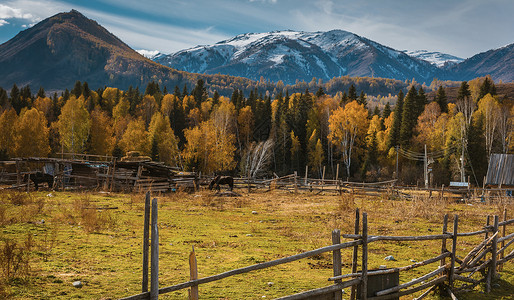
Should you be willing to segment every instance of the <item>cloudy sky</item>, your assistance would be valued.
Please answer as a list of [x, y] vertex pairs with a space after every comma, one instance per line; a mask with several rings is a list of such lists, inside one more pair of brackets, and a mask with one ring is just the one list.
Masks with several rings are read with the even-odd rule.
[[19, 32], [52, 15], [74, 9], [95, 20], [135, 49], [159, 50], [165, 54], [202, 44], [211, 44], [242, 33], [279, 30], [324, 31], [335, 29], [346, 30], [399, 50], [416, 50], [423, 49], [443, 52], [466, 58], [478, 53], [514, 43], [514, 17], [514, 1], [508, 0], [307, 0], [98, 0], [2, 0], [0, 4], [0, 43], [6, 42]]

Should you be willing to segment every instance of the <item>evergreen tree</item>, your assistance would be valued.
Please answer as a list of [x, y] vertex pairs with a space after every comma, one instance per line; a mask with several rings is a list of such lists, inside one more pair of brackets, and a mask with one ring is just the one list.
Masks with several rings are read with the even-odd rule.
[[179, 88], [176, 84], [175, 86], [174, 91], [174, 96], [178, 99], [182, 99], [182, 96]]
[[8, 96], [7, 95], [7, 91], [0, 87], [0, 113], [2, 110], [6, 110], [9, 102]]
[[484, 115], [480, 113], [473, 114], [473, 121], [468, 130], [468, 135], [467, 152], [469, 159], [466, 164], [466, 173], [471, 176], [471, 180], [475, 180], [478, 185], [482, 185], [483, 179], [486, 175], [488, 166], [487, 153], [485, 145], [485, 141], [483, 129], [484, 125]]
[[436, 96], [436, 100], [435, 100], [438, 104], [441, 110], [441, 113], [448, 113], [448, 108], [447, 97], [445, 91], [445, 89], [441, 86], [439, 86]]
[[83, 89], [82, 94], [86, 100], [91, 94], [91, 90], [90, 90], [87, 82], [84, 82], [83, 84], [82, 91]]
[[367, 109], [367, 102], [366, 97], [364, 93], [364, 91], [361, 91], [359, 98], [358, 97], [357, 101], [359, 104], [363, 104], [365, 108], [366, 107]]
[[315, 96], [318, 98], [324, 95], [325, 95], [325, 94], [322, 87], [320, 86], [318, 90], [317, 91]]
[[428, 104], [427, 98], [425, 93], [422, 87], [420, 87], [419, 91], [418, 89], [418, 94], [416, 98], [416, 120], [418, 116], [419, 117], [424, 110], [425, 105]]
[[164, 95], [168, 94], [167, 88], [165, 85], [162, 93], [163, 97]]
[[380, 118], [380, 109], [378, 107], [378, 105], [376, 106], [375, 107], [372, 114], [371, 113], [371, 117], [375, 115], [379, 116]]
[[496, 95], [496, 88], [494, 83], [487, 75], [484, 80], [480, 87], [478, 100], [484, 97], [485, 95], [490, 94], [493, 96]]
[[189, 95], [187, 87], [187, 84], [184, 84], [183, 90], [182, 93], [182, 97], [184, 97], [188, 95]]
[[388, 148], [394, 147], [398, 145], [399, 145], [400, 129], [401, 129], [402, 117], [404, 101], [404, 94], [402, 90], [398, 93], [397, 101], [395, 106], [393, 123], [388, 140]]
[[212, 100], [213, 102], [213, 106], [216, 106], [219, 102], [220, 96], [217, 90], [215, 90], [213, 94]]
[[384, 108], [383, 113], [383, 118], [385, 119], [389, 117], [391, 113], [391, 108], [389, 102], [387, 102]]
[[76, 82], [73, 89], [72, 88], [71, 94], [78, 98], [82, 95], [83, 92], [82, 85], [80, 81], [76, 81]]
[[151, 153], [151, 157], [152, 161], [159, 161], [159, 151], [157, 139], [154, 136], [152, 139]]
[[349, 89], [348, 92], [348, 97], [349, 101], [357, 100], [357, 95], [355, 86], [352, 84]]
[[13, 87], [11, 88], [10, 95], [10, 102], [12, 106], [15, 110], [18, 115], [19, 115], [22, 108], [23, 108], [23, 104], [21, 98], [20, 92], [16, 84], [13, 84]]
[[44, 89], [41, 85], [38, 91], [37, 96], [37, 97], [41, 98], [45, 98], [46, 96]]
[[416, 88], [413, 85], [408, 92], [405, 98], [402, 111], [402, 120], [400, 128], [399, 144], [403, 147], [407, 147], [410, 143], [413, 134], [413, 130], [416, 126], [417, 122], [417, 108], [416, 103], [418, 99], [418, 96]]
[[198, 79], [196, 85], [192, 91], [191, 95], [194, 97], [197, 107], [200, 107], [201, 105], [207, 98], [208, 97], [206, 88], [203, 79]]
[[63, 99], [63, 102], [66, 102], [70, 97], [70, 93], [67, 88], [66, 88], [62, 95]]

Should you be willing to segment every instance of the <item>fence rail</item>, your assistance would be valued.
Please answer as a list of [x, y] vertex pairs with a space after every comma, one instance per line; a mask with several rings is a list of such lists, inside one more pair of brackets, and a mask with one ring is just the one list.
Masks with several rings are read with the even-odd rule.
[[[312, 299], [319, 296], [328, 297], [332, 299], [341, 299], [341, 289], [352, 286], [351, 299], [390, 299], [412, 294], [423, 290], [428, 289], [416, 299], [421, 299], [443, 284], [448, 284], [447, 292], [455, 297], [453, 292], [460, 291], [464, 287], [468, 288], [473, 287], [482, 282], [486, 282], [486, 292], [490, 292], [492, 280], [496, 278], [496, 273], [504, 263], [514, 259], [514, 249], [507, 256], [503, 255], [514, 240], [514, 233], [507, 234], [506, 227], [510, 224], [514, 223], [514, 219], [506, 220], [507, 214], [505, 209], [503, 216], [504, 220], [500, 223], [498, 216], [494, 216], [493, 226], [489, 226], [489, 219], [483, 230], [458, 233], [458, 215], [454, 216], [452, 232], [448, 232], [448, 214], [444, 217], [442, 234], [436, 235], [414, 236], [382, 236], [368, 235], [367, 213], [362, 213], [362, 225], [358, 222], [361, 218], [360, 211], [356, 209], [355, 224], [355, 233], [341, 235], [340, 230], [334, 230], [332, 234], [332, 245], [327, 246], [287, 257], [248, 266], [158, 289], [158, 278], [155, 274], [158, 269], [158, 242], [157, 229], [152, 229], [151, 257], [152, 262], [151, 288], [148, 292], [148, 262], [149, 212], [152, 211], [152, 228], [157, 222], [157, 199], [152, 200], [152, 209], [149, 208], [150, 197], [148, 192], [145, 204], [145, 225], [143, 249], [143, 271], [142, 292], [122, 299], [126, 300], [145, 299], [158, 299], [158, 295], [193, 287], [195, 292], [190, 294], [192, 299], [198, 299], [196, 295], [200, 285], [230, 277], [295, 261], [332, 251], [334, 275], [326, 280], [335, 284], [283, 297], [277, 299]], [[368, 271], [368, 253], [371, 245], [378, 242], [403, 241], [415, 242], [428, 240], [441, 240], [441, 253], [434, 257], [409, 265], [398, 268]], [[367, 285], [369, 276], [404, 272], [438, 262], [439, 266], [430, 272], [413, 279], [408, 282], [376, 291], [370, 291]], [[484, 233], [488, 235], [461, 260], [456, 257], [457, 245], [457, 237], [477, 236]], [[352, 273], [341, 274], [341, 250], [349, 248], [353, 249]], [[471, 278], [472, 275], [487, 268], [486, 277], [477, 279]], [[192, 275], [197, 273], [196, 259], [193, 251], [191, 255], [194, 259], [195, 264], [190, 264], [190, 271]], [[357, 272], [358, 262], [357, 255], [360, 246], [361, 255], [361, 271]], [[451, 252], [447, 249], [446, 240], [452, 240]], [[456, 288], [455, 281], [460, 281], [466, 283], [462, 287]], [[346, 242], [341, 242], [340, 237], [353, 240]], [[343, 282], [342, 279], [353, 278]], [[450, 262], [444, 261], [450, 257]], [[362, 227], [362, 234], [358, 233]], [[470, 275], [463, 276], [466, 272]]]

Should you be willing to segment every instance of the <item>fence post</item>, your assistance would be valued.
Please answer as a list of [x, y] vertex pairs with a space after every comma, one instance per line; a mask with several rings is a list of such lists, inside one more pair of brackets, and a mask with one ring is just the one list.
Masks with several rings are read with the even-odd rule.
[[28, 177], [27, 175], [27, 185], [26, 192], [29, 192], [30, 184], [30, 180], [31, 174], [29, 173], [27, 173]]
[[[486, 219], [486, 227], [489, 227], [490, 223], [490, 216], [488, 215]], [[486, 230], [485, 237], [484, 239], [488, 239], [488, 236], [489, 232], [487, 231]]]
[[[353, 246], [352, 265], [352, 273], [356, 273], [357, 271], [358, 257], [358, 245]], [[355, 217], [354, 234], [358, 235], [359, 234], [360, 212], [358, 208], [356, 210]], [[351, 300], [355, 300], [356, 298], [356, 287], [354, 284], [351, 288]]]
[[17, 185], [19, 185], [23, 182], [22, 181], [20, 166], [20, 161], [18, 160], [16, 160], [16, 169], [17, 181]]
[[248, 170], [247, 181], [247, 185], [248, 193], [250, 193], [250, 188], [251, 190], [250, 183], [250, 170]]
[[367, 285], [368, 277], [367, 279], [368, 257], [368, 244], [367, 240], [368, 236], [367, 219], [367, 213], [363, 213], [362, 218], [363, 216], [362, 223], [363, 228], [362, 235], [362, 258], [361, 291], [361, 300], [366, 300], [367, 298]]
[[[505, 207], [503, 214], [503, 221], [507, 221], [507, 210]], [[502, 237], [505, 237], [506, 235], [506, 224], [504, 224], [502, 230]], [[502, 264], [498, 266], [498, 271], [502, 271], [503, 269], [503, 264]], [[504, 252], [503, 250], [500, 254], [500, 259], [503, 259], [504, 257]], [[503, 248], [505, 245], [505, 241], [502, 241], [501, 243], [501, 247], [499, 248]]]
[[145, 200], [144, 223], [143, 246], [143, 262], [142, 291], [143, 293], [148, 291], [148, 279], [149, 247], [149, 243], [150, 211], [150, 192], [147, 192], [146, 195]]
[[[489, 293], [491, 290], [491, 282], [496, 278], [496, 274], [497, 252], [497, 243], [498, 235], [494, 236], [494, 237], [492, 241], [491, 250], [491, 255], [492, 255], [486, 281], [486, 293]], [[494, 234], [498, 232], [498, 228], [499, 218], [496, 214], [494, 217], [493, 230], [492, 234]]]
[[307, 186], [308, 174], [308, 165], [306, 165], [305, 174], [304, 185]]
[[151, 273], [150, 300], [157, 300], [159, 292], [158, 283], [159, 254], [158, 223], [158, 209], [157, 200], [155, 197], [152, 201], [151, 218]]
[[452, 241], [452, 251], [450, 268], [448, 276], [449, 286], [451, 290], [453, 288], [454, 278], [453, 280], [454, 273], [456, 254], [457, 239], [458, 227], [458, 215], [455, 215], [454, 218], [453, 230]]
[[[190, 254], [189, 258], [190, 272], [190, 280], [194, 280], [198, 279], [197, 261], [195, 256], [194, 245]], [[199, 290], [198, 285], [195, 285], [191, 287], [189, 297], [190, 300], [198, 300], [199, 298]]]
[[324, 190], [324, 186], [325, 182], [324, 183], [325, 175], [325, 170], [326, 166], [323, 166], [322, 181], [322, 191]]
[[[442, 234], [446, 234], [447, 232], [448, 218], [448, 214], [445, 214], [443, 221], [443, 225]], [[448, 251], [446, 248], [446, 238], [443, 238], [442, 241], [441, 254], [442, 254]], [[440, 266], [444, 266], [445, 264], [445, 259], [444, 257], [441, 261]]]
[[294, 171], [294, 192], [296, 195], [297, 191], [297, 187], [298, 189], [297, 184], [297, 171]]
[[[336, 276], [342, 275], [342, 267], [341, 250], [334, 250], [333, 253], [333, 275]], [[341, 234], [339, 229], [336, 229], [332, 231], [332, 242], [335, 246], [335, 244], [340, 244], [341, 242]], [[337, 300], [342, 300], [342, 292], [343, 291], [339, 290], [334, 293], [334, 299]], [[335, 284], [339, 284], [342, 283], [342, 280], [337, 280], [336, 279]]]

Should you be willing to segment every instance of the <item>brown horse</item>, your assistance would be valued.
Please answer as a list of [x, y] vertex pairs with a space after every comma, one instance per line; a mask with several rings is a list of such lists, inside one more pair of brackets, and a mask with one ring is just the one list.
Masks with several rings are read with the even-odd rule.
[[234, 190], [233, 189], [234, 183], [233, 177], [229, 176], [224, 176], [218, 175], [210, 182], [209, 187], [209, 189], [212, 190], [215, 186], [218, 191], [220, 190], [220, 186], [221, 184], [225, 184], [229, 186], [230, 191]]

